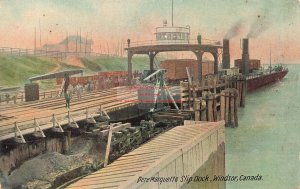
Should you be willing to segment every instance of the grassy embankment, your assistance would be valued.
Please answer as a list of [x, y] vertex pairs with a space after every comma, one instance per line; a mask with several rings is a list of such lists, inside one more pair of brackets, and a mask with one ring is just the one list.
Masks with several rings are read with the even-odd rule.
[[[60, 61], [48, 58], [27, 57], [19, 56], [0, 56], [0, 86], [3, 87], [22, 86], [30, 81], [27, 80], [31, 77], [48, 73], [53, 71], [57, 71], [73, 69], [83, 69], [74, 66], [66, 65], [64, 62], [64, 60]], [[85, 74], [91, 74], [94, 72], [104, 71], [127, 70], [127, 57], [88, 57], [86, 58], [81, 58], [81, 61], [85, 68], [83, 68]], [[141, 70], [148, 69], [149, 65], [148, 64], [149, 61], [147, 56], [141, 57], [135, 56], [137, 57], [133, 57], [133, 70]], [[54, 80], [47, 80], [40, 82], [42, 88], [50, 87], [54, 85]]]
[[[127, 58], [125, 57], [88, 57], [86, 58], [82, 58], [81, 61], [85, 67], [85, 72], [88, 73], [97, 71], [112, 71], [121, 70], [126, 71], [127, 69]], [[147, 69], [149, 69], [149, 63], [148, 65], [149, 60], [147, 56], [140, 57], [136, 56], [132, 58], [133, 70], [137, 70], [141, 71]]]

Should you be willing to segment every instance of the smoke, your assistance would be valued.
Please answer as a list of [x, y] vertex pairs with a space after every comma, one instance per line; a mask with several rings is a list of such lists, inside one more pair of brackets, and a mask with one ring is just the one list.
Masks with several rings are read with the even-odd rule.
[[224, 38], [226, 39], [230, 39], [236, 36], [241, 33], [243, 28], [243, 24], [242, 20], [240, 20], [236, 22], [227, 32]]
[[271, 22], [269, 20], [268, 21], [264, 15], [264, 17], [258, 16], [256, 20], [250, 27], [249, 33], [247, 35], [248, 38], [255, 38], [257, 37], [265, 31], [269, 29], [271, 25]]

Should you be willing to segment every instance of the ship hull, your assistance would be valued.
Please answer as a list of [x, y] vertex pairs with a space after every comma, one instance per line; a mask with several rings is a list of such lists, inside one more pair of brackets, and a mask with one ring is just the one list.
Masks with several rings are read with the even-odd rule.
[[283, 71], [273, 73], [265, 75], [260, 76], [258, 77], [247, 79], [247, 91], [252, 91], [264, 86], [275, 82], [284, 78], [288, 72], [287, 70], [283, 70]]

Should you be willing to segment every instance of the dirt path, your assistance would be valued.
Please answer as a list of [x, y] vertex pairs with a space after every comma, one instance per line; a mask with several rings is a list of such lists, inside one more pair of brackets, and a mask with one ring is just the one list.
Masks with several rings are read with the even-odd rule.
[[48, 73], [52, 73], [60, 71], [62, 66], [61, 65], [61, 64], [65, 64], [71, 66], [73, 66], [81, 68], [85, 68], [85, 67], [82, 63], [79, 57], [71, 56], [70, 56], [66, 58], [64, 62], [57, 60], [53, 59], [52, 62], [57, 66]]
[[66, 58], [66, 64], [72, 66], [83, 68], [85, 67], [82, 63], [80, 58], [78, 57], [72, 56], [70, 56]]
[[54, 63], [56, 67], [52, 69], [49, 73], [52, 73], [57, 72], [61, 69], [61, 65], [58, 60], [53, 59], [51, 62], [53, 62], [53, 65]]

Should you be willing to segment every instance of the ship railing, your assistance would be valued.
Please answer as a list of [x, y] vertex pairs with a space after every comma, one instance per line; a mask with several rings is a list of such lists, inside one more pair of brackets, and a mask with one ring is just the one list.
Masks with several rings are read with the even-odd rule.
[[[181, 44], [192, 45], [199, 44], [197, 39], [191, 39], [189, 40], [154, 40], [136, 41], [130, 42], [130, 47], [139, 47], [144, 46], [161, 45], [176, 45]], [[201, 44], [202, 45], [221, 45], [221, 42], [216, 40], [204, 39], [202, 39]], [[127, 47], [128, 45], [128, 43], [126, 43], [125, 42], [124, 47]]]
[[257, 78], [263, 75], [263, 73], [261, 72], [259, 73], [250, 73], [246, 75], [246, 79], [252, 79]]
[[[254, 73], [250, 73], [246, 75], [247, 80], [248, 79], [252, 79], [260, 77], [263, 75], [266, 75], [271, 74], [277, 72], [276, 70], [270, 70], [272, 71], [268, 70], [265, 70], [265, 72]], [[288, 71], [288, 68], [282, 68], [282, 71]]]

